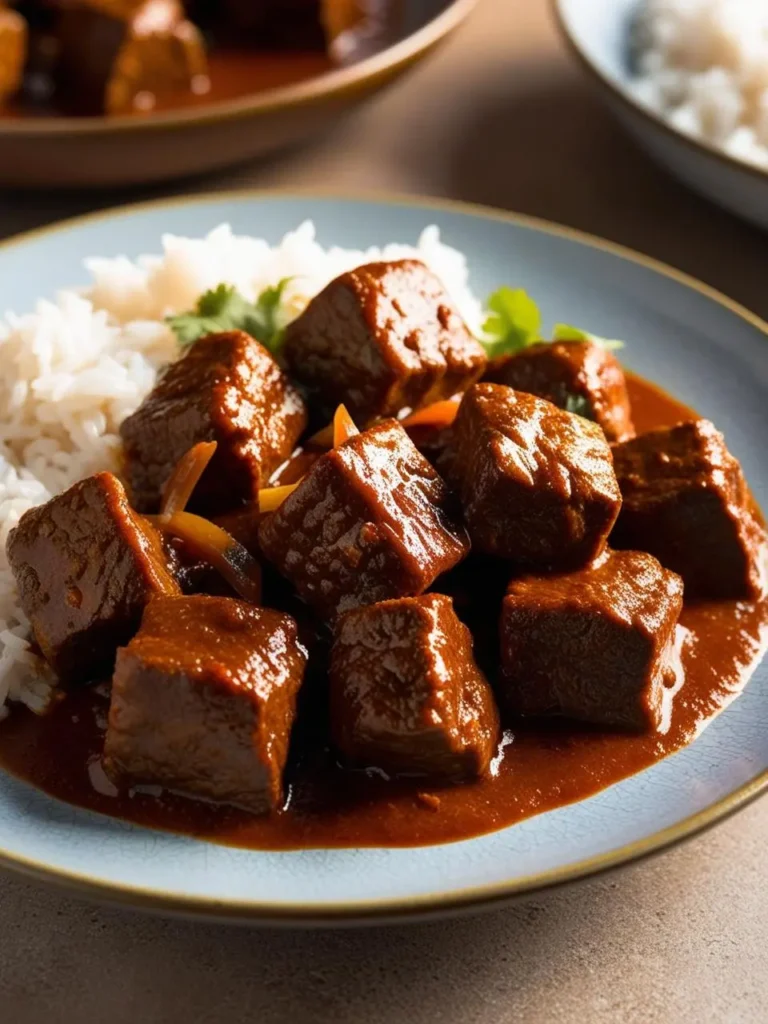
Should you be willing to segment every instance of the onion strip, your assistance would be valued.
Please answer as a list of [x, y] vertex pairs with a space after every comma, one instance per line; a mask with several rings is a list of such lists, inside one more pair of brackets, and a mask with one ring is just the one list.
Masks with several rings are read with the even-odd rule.
[[300, 480], [293, 484], [263, 489], [258, 492], [258, 505], [259, 513], [265, 513], [272, 512], [279, 508], [282, 504], [299, 485], [302, 481]]
[[161, 503], [161, 515], [170, 516], [184, 511], [194, 491], [217, 448], [217, 441], [199, 443], [190, 448], [178, 462], [164, 488]]
[[222, 528], [203, 518], [180, 510], [170, 515], [150, 516], [146, 517], [157, 529], [170, 536], [183, 540], [195, 554], [210, 564], [242, 598], [257, 605], [261, 599], [261, 568], [258, 561], [237, 541]]
[[315, 433], [307, 441], [305, 445], [316, 448], [324, 448], [329, 449], [333, 447], [334, 425], [331, 423]]

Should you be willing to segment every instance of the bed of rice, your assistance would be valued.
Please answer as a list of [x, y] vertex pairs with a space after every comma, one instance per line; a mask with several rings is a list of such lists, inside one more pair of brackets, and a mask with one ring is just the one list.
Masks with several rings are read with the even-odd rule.
[[290, 277], [279, 314], [283, 324], [294, 318], [325, 284], [340, 273], [370, 260], [418, 256], [441, 278], [472, 328], [479, 329], [482, 308], [469, 289], [465, 256], [441, 242], [437, 227], [426, 228], [416, 246], [394, 244], [364, 252], [319, 246], [311, 222], [288, 234], [275, 248], [259, 238], [237, 236], [224, 224], [201, 240], [167, 236], [162, 241], [163, 255], [142, 256], [139, 260], [93, 258], [86, 263], [93, 282], [85, 290], [62, 290], [54, 300], [42, 299], [32, 314], [7, 313], [0, 321], [0, 615], [0, 717], [7, 712], [7, 701], [21, 701], [36, 711], [45, 708], [54, 680], [30, 648], [28, 625], [21, 610], [4, 550], [8, 534], [26, 510], [49, 499], [76, 481], [100, 469], [116, 470], [119, 445], [118, 427], [151, 389], [158, 369], [177, 355], [176, 341], [163, 320], [167, 315], [192, 308], [201, 293], [225, 281], [253, 301], [264, 288]]
[[764, 0], [644, 0], [639, 10], [636, 27], [637, 77], [633, 85], [637, 97], [685, 133], [716, 145], [732, 156], [768, 170], [768, 2]]

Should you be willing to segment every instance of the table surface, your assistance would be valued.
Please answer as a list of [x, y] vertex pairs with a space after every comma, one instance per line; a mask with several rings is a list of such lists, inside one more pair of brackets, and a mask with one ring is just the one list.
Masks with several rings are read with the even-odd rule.
[[[0, 1018], [14, 1024], [126, 1024], [188, 1021], [201, 1024], [254, 1018], [262, 1024], [281, 1022], [497, 1024], [511, 1020], [535, 1024], [676, 1024], [680, 1022], [763, 1023], [768, 992], [768, 801], [761, 801], [707, 834], [662, 856], [605, 877], [528, 899], [502, 911], [453, 921], [357, 931], [271, 932], [158, 919], [88, 904], [10, 877], [0, 877], [0, 925], [5, 937], [0, 965]], [[535, 214], [605, 236], [678, 266], [768, 317], [768, 290], [765, 285], [765, 236], [689, 194], [648, 161], [614, 124], [560, 43], [544, 0], [484, 0], [465, 28], [427, 64], [317, 142], [269, 162], [168, 189], [105, 195], [0, 194], [0, 237], [84, 211], [157, 195], [235, 187], [310, 185], [406, 191], [465, 199]]]

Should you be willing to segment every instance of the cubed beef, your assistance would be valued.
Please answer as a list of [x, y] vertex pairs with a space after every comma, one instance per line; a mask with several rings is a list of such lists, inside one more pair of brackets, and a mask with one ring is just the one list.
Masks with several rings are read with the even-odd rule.
[[722, 599], [759, 598], [765, 591], [766, 534], [757, 517], [740, 465], [727, 449], [723, 438], [710, 421], [701, 419], [651, 431], [613, 448], [614, 461], [623, 499], [622, 510], [610, 542], [616, 547], [641, 549], [652, 553], [667, 567], [684, 578], [687, 597]]
[[472, 387], [463, 398], [454, 426], [445, 470], [458, 489], [473, 547], [484, 553], [508, 559], [519, 566], [536, 569], [566, 569], [581, 566], [601, 553], [619, 510], [620, 494], [612, 463], [611, 451], [599, 426], [546, 401], [499, 384], [483, 383]]
[[191, 507], [209, 513], [229, 511], [239, 503], [256, 501], [259, 488], [265, 486], [271, 473], [289, 456], [306, 424], [306, 412], [301, 398], [268, 351], [245, 332], [235, 331], [204, 337], [193, 344], [185, 356], [169, 366], [138, 410], [123, 422], [121, 432], [125, 447], [127, 474], [135, 505], [143, 511], [156, 510], [165, 484], [178, 460], [197, 442], [216, 440], [219, 446], [192, 497]]
[[534, 716], [563, 716], [601, 725], [639, 731], [664, 731], [668, 728], [672, 695], [681, 682], [676, 627], [683, 600], [683, 583], [679, 576], [663, 568], [651, 554], [628, 552], [610, 552], [591, 566], [567, 575], [519, 578], [511, 583], [502, 606], [500, 698], [510, 713]]
[[396, 597], [421, 594], [443, 572], [455, 565], [469, 552], [468, 538], [456, 515], [450, 493], [443, 480], [417, 450], [400, 425], [389, 419], [353, 437], [320, 458], [297, 488], [274, 513], [265, 517], [259, 530], [262, 551], [293, 584], [303, 598], [323, 617], [331, 618], [354, 607]]
[[364, 425], [377, 417], [394, 415], [405, 408], [415, 408], [467, 389], [484, 371], [487, 360], [482, 346], [473, 338], [439, 280], [422, 263], [413, 260], [364, 265], [333, 280], [286, 330], [284, 351], [292, 374], [306, 386], [312, 403], [324, 417], [329, 417], [338, 403], [344, 402], [354, 418]]
[[547, 400], [561, 408], [599, 423], [608, 441], [621, 441], [634, 435], [629, 399], [623, 369], [612, 353], [594, 342], [582, 341], [562, 341], [550, 343], [542, 342], [525, 349], [516, 354], [499, 358], [489, 365], [485, 379]]
[[144, 606], [159, 595], [179, 595], [179, 586], [171, 574], [158, 533], [130, 508], [122, 484], [106, 471], [78, 483], [64, 493], [27, 512], [10, 535], [7, 547], [8, 558], [16, 580], [22, 605], [31, 624], [37, 644], [62, 681], [83, 682], [111, 673], [117, 647], [129, 641], [139, 626]]
[[27, 26], [25, 20], [19, 13], [0, 7], [0, 102], [17, 91], [21, 85], [27, 50]]
[[240, 806], [258, 815], [281, 806], [282, 780], [297, 699], [306, 663], [306, 653], [298, 642], [296, 624], [290, 616], [229, 598], [197, 596], [155, 601], [147, 607], [140, 630], [130, 644], [118, 651], [104, 752], [105, 769], [116, 781], [157, 785], [186, 794]]
[[55, 71], [60, 97], [63, 103], [82, 113], [127, 114], [146, 111], [146, 103], [152, 104], [156, 96], [175, 90], [189, 90], [208, 73], [204, 41], [195, 26], [184, 17], [183, 4], [176, 0], [84, 0], [78, 4], [62, 4], [55, 30], [58, 47]]
[[358, 767], [376, 767], [391, 775], [421, 775], [437, 782], [473, 778], [486, 772], [499, 740], [499, 719], [490, 687], [473, 659], [471, 633], [457, 617], [449, 596], [431, 594], [388, 601], [347, 613], [338, 625], [331, 660], [331, 718], [334, 741], [347, 762]]

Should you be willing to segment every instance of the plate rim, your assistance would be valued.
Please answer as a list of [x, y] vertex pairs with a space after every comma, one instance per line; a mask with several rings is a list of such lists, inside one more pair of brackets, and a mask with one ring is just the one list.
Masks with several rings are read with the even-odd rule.
[[560, 36], [571, 54], [592, 80], [621, 104], [625, 111], [638, 116], [649, 126], [686, 147], [701, 157], [709, 158], [734, 171], [747, 175], [768, 186], [768, 171], [756, 165], [733, 156], [709, 141], [685, 134], [671, 124], [663, 116], [644, 104], [622, 83], [618, 83], [609, 76], [603, 70], [580, 45], [572, 33], [564, 11], [564, 0], [549, 0], [551, 12]]
[[116, 134], [133, 134], [143, 132], [170, 132], [207, 125], [217, 125], [301, 108], [376, 89], [421, 60], [462, 25], [478, 4], [480, 0], [449, 0], [446, 7], [420, 28], [379, 52], [346, 67], [335, 68], [300, 82], [276, 87], [226, 100], [213, 101], [198, 107], [158, 112], [145, 117], [130, 115], [105, 115], [78, 117], [0, 118], [0, 139], [112, 136]]
[[[726, 796], [680, 822], [608, 852], [545, 871], [500, 882], [408, 897], [311, 903], [217, 898], [119, 883], [55, 867], [0, 846], [0, 868], [92, 898], [151, 911], [222, 920], [238, 920], [255, 924], [309, 926], [371, 923], [417, 919], [500, 905], [518, 896], [574, 882], [646, 858], [701, 833], [747, 805], [768, 790], [768, 768]], [[224, 190], [127, 204], [70, 218], [0, 240], [0, 253], [95, 223], [121, 220], [145, 212], [172, 208], [204, 206], [221, 201], [226, 202], [313, 199], [407, 207], [431, 212], [461, 214], [477, 219], [509, 224], [572, 241], [625, 260], [683, 285], [732, 312], [768, 338], [768, 321], [706, 283], [659, 260], [593, 234], [530, 215], [462, 201], [385, 191], [288, 188]]]

